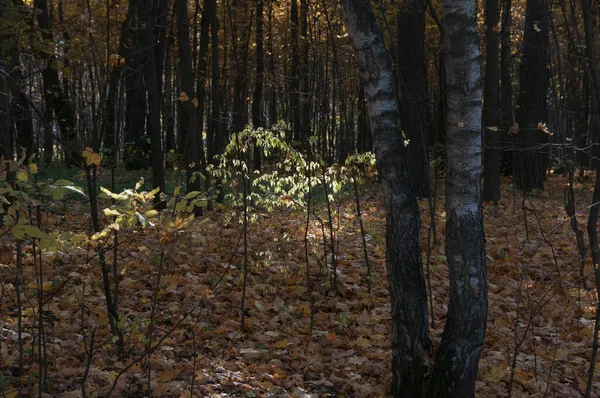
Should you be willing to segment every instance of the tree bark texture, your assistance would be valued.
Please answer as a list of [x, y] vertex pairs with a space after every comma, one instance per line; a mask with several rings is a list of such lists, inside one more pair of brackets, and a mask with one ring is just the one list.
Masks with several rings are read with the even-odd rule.
[[402, 140], [396, 91], [390, 56], [368, 0], [343, 0], [343, 6], [346, 23], [365, 89], [374, 149], [384, 194], [386, 209], [386, 263], [392, 307], [392, 369], [393, 375], [392, 392], [395, 397], [422, 397], [424, 371], [422, 362], [424, 349], [428, 342], [426, 294], [421, 258], [419, 235], [419, 211], [408, 171], [408, 150]]
[[487, 318], [487, 293], [483, 222], [481, 206], [481, 172], [482, 150], [481, 127], [481, 59], [477, 26], [476, 0], [445, 0], [442, 7], [442, 14], [444, 29], [445, 66], [447, 83], [446, 138], [446, 253], [448, 260], [450, 283], [450, 297], [447, 318], [441, 344], [437, 356], [427, 393], [428, 397], [473, 397], [480, 356], [484, 340]]

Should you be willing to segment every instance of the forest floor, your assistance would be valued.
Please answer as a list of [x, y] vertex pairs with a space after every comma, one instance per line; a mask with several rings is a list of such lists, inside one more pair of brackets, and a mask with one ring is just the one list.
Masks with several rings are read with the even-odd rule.
[[[385, 268], [385, 219], [382, 197], [374, 185], [361, 196], [370, 263], [373, 269], [373, 294], [367, 292], [362, 242], [352, 196], [340, 202], [337, 237], [339, 296], [332, 295], [329, 270], [331, 259], [324, 255], [322, 226], [313, 216], [308, 230], [314, 325], [310, 334], [311, 306], [307, 290], [305, 249], [306, 211], [259, 212], [248, 230], [249, 272], [246, 293], [246, 331], [239, 330], [244, 261], [242, 229], [237, 220], [227, 223], [223, 206], [195, 221], [174, 243], [161, 244], [159, 227], [120, 233], [118, 260], [120, 272], [119, 312], [126, 318], [125, 344], [129, 354], [125, 359], [117, 355], [108, 324], [100, 269], [94, 252], [50, 253], [44, 257], [44, 329], [48, 366], [46, 370], [46, 396], [82, 397], [80, 384], [89, 358], [89, 374], [84, 385], [88, 397], [105, 397], [111, 389], [114, 397], [142, 397], [149, 381], [155, 397], [385, 397], [391, 385], [391, 319]], [[484, 205], [489, 295], [489, 318], [476, 389], [477, 397], [506, 396], [516, 341], [519, 347], [514, 374], [513, 397], [578, 397], [585, 390], [594, 324], [596, 291], [582, 289], [578, 281], [580, 258], [573, 232], [564, 209], [565, 176], [551, 175], [545, 191], [525, 199], [526, 219], [519, 194], [514, 201], [510, 178], [503, 181], [503, 198], [499, 205]], [[25, 372], [21, 378], [15, 370], [18, 359], [16, 302], [13, 286], [14, 266], [9, 255], [0, 256], [0, 280], [2, 284], [0, 320], [0, 397], [33, 396], [37, 390], [37, 271], [30, 249], [25, 248], [24, 318]], [[429, 266], [435, 325], [430, 331], [435, 348], [440, 343], [447, 307], [448, 270], [444, 251], [445, 217], [442, 194], [435, 205], [436, 239], [432, 241]], [[88, 230], [89, 221], [84, 204], [43, 215], [43, 225], [51, 229]], [[592, 192], [591, 179], [575, 185], [579, 226], [584, 229]], [[431, 218], [428, 202], [421, 200], [423, 260], [425, 267]], [[594, 286], [591, 260], [584, 259], [589, 286]], [[154, 313], [152, 345], [147, 345], [150, 314]], [[165, 269], [156, 289], [158, 272], [163, 252]], [[596, 374], [593, 396], [600, 394], [600, 372]], [[94, 342], [93, 356], [88, 355], [93, 332]], [[319, 206], [318, 215], [325, 220], [324, 208]]]

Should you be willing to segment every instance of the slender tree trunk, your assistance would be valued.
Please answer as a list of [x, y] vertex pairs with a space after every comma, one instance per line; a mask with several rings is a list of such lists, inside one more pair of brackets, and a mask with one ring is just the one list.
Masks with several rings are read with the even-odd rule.
[[210, 163], [216, 165], [216, 160], [214, 156], [222, 153], [225, 141], [222, 136], [224, 133], [222, 126], [221, 113], [220, 82], [219, 51], [219, 21], [216, 6], [214, 6], [211, 24], [211, 98], [212, 110], [211, 123], [209, 123], [208, 142], [208, 158]]
[[290, 19], [291, 25], [290, 29], [291, 59], [290, 93], [290, 107], [293, 131], [293, 141], [300, 141], [302, 136], [301, 116], [300, 107], [300, 63], [298, 39], [298, 18], [298, 0], [291, 0]]
[[[512, 8], [511, 0], [502, 0], [502, 26], [500, 36], [501, 45], [500, 54], [500, 77], [501, 81], [500, 94], [501, 119], [502, 133], [500, 136], [502, 146], [507, 147], [514, 145], [514, 137], [509, 137], [507, 134], [515, 120], [513, 105], [512, 66], [511, 42]], [[506, 150], [501, 153], [501, 165], [502, 173], [509, 175], [513, 175], [513, 151]]]
[[390, 55], [385, 45], [369, 0], [342, 0], [346, 23], [365, 88], [374, 148], [383, 189], [386, 209], [386, 263], [392, 307], [392, 394], [396, 397], [419, 397], [423, 395], [423, 385], [424, 371], [422, 362], [425, 347], [428, 343], [426, 292], [421, 259], [419, 236], [420, 220], [418, 206], [408, 172], [408, 149], [404, 145], [400, 132], [399, 111]]
[[[589, 0], [581, 0], [584, 17], [584, 25], [586, 44], [586, 53], [591, 73], [591, 77], [594, 97], [596, 125], [593, 141], [597, 143], [600, 112], [600, 71], [597, 62], [594, 23], [595, 14]], [[593, 164], [596, 172], [595, 186], [592, 201], [592, 206], [589, 214], [587, 227], [594, 269], [596, 288], [600, 290], [600, 252], [597, 229], [598, 217], [600, 212], [600, 208], [597, 204], [600, 200], [600, 164], [597, 157], [600, 153], [596, 145], [593, 151], [594, 160]], [[585, 396], [590, 398], [592, 390], [596, 363], [598, 351], [598, 347], [600, 323], [600, 299], [598, 299], [593, 339], [593, 344], [588, 373]]]
[[[56, 58], [53, 54], [47, 53], [43, 53], [46, 64], [42, 71], [42, 75], [44, 90], [44, 98], [46, 103], [53, 111], [60, 129], [61, 137], [61, 142], [65, 150], [66, 156], [65, 162], [69, 165], [75, 165], [80, 159], [79, 147], [77, 141], [77, 136], [75, 118], [75, 114], [72, 103], [66, 94], [63, 90], [59, 77], [56, 64]], [[37, 15], [38, 22], [41, 32], [42, 40], [49, 43], [54, 43], [52, 32], [52, 25], [49, 16], [48, 6], [46, 0], [34, 0], [34, 7], [38, 10]], [[50, 123], [50, 119], [46, 122]]]
[[179, 98], [180, 104], [180, 114], [178, 130], [183, 135], [187, 137], [185, 152], [186, 176], [186, 186], [187, 192], [198, 191], [200, 186], [200, 178], [197, 174], [200, 162], [199, 155], [199, 149], [201, 139], [198, 135], [197, 123], [194, 105], [198, 107], [198, 99], [194, 97], [194, 78], [192, 68], [192, 53], [189, 39], [190, 41], [188, 14], [188, 0], [176, 0], [175, 5], [175, 11], [177, 22], [177, 40], [179, 60], [179, 67], [182, 92]]
[[[265, 66], [264, 61], [263, 27], [264, 15], [264, 0], [256, 0], [256, 72], [254, 93], [252, 105], [252, 118], [253, 128], [259, 128], [265, 126], [262, 109], [263, 109], [263, 97], [264, 75]], [[259, 171], [261, 170], [261, 154], [260, 147], [255, 145], [253, 153], [253, 166], [254, 170]]]
[[498, 0], [486, 0], [486, 69], [484, 87], [483, 132], [485, 148], [484, 165], [484, 177], [483, 200], [497, 203], [500, 199], [501, 195], [500, 188], [500, 152], [498, 148], [501, 132], [498, 105], [499, 64], [498, 31], [499, 15]]
[[269, 101], [269, 127], [273, 126], [277, 121], [277, 88], [275, 72], [275, 60], [273, 38], [273, 6], [274, 0], [268, 0], [269, 2], [268, 20], [269, 24], [268, 40], [269, 64], [268, 62], [270, 84]]
[[[200, 42], [199, 55], [197, 71], [197, 87], [196, 91], [197, 105], [195, 108], [197, 119], [197, 123], [195, 133], [197, 138], [199, 166], [202, 166], [202, 172], [204, 175], [206, 168], [206, 157], [203, 138], [204, 124], [204, 117], [206, 98], [206, 88], [208, 72], [208, 55], [210, 36], [210, 27], [216, 7], [216, 0], [208, 0], [204, 2], [203, 14], [200, 29]], [[205, 180], [206, 184], [209, 181]]]
[[549, 62], [549, 37], [548, 28], [549, 9], [548, 0], [527, 0], [523, 45], [523, 57], [521, 63], [519, 105], [517, 116], [520, 131], [516, 138], [522, 150], [516, 153], [516, 181], [519, 188], [525, 191], [536, 189], [542, 190], [545, 176], [545, 158], [547, 154], [547, 149], [537, 147], [541, 144], [548, 142], [547, 135], [537, 128], [538, 123], [546, 123], [548, 119], [547, 95], [549, 84], [550, 72], [548, 68]]
[[508, 132], [508, 129], [514, 121], [513, 100], [512, 77], [511, 42], [512, 10], [512, 0], [500, 0], [502, 3], [502, 23], [500, 35], [501, 46], [500, 51], [500, 73], [501, 85], [500, 100], [502, 124]]
[[309, 52], [308, 29], [308, 22], [309, 0], [300, 0], [300, 66], [299, 70], [300, 76], [300, 107], [299, 109], [300, 115], [301, 137], [303, 145], [307, 144], [306, 139], [311, 136], [310, 115], [310, 108], [311, 102], [309, 96], [310, 89], [309, 84]]
[[448, 260], [450, 283], [450, 296], [447, 318], [441, 344], [437, 355], [427, 394], [430, 397], [473, 397], [480, 356], [484, 340], [487, 318], [487, 290], [483, 222], [481, 207], [481, 162], [482, 158], [481, 121], [481, 73], [476, 0], [445, 0], [441, 9], [445, 33], [444, 39], [447, 86], [446, 143], [446, 253]]
[[126, 99], [124, 139], [125, 145], [123, 158], [126, 169], [133, 169], [142, 168], [147, 165], [146, 152], [147, 145], [144, 139], [144, 133], [146, 126], [146, 91], [143, 68], [143, 54], [140, 40], [139, 19], [139, 8], [143, 7], [140, 0], [129, 0], [129, 7], [127, 17], [123, 24], [121, 46], [121, 56], [125, 58], [123, 73]]
[[427, 91], [427, 73], [424, 48], [425, 38], [425, 0], [410, 0], [401, 6], [397, 16], [398, 38], [398, 50], [397, 71], [400, 84], [400, 110], [405, 134], [410, 141], [409, 148], [409, 162], [411, 170], [411, 175], [417, 196], [424, 197], [429, 197], [429, 159], [428, 155], [429, 123]]
[[11, 94], [13, 98], [11, 102], [11, 120], [14, 120], [16, 131], [16, 136], [17, 148], [22, 148], [28, 156], [36, 154], [37, 150], [35, 143], [33, 129], [32, 117], [28, 100], [24, 91], [25, 85], [21, 68], [20, 53], [16, 47], [11, 48], [11, 61], [10, 59], [12, 83], [10, 85]]
[[[165, 192], [164, 156], [162, 143], [161, 124], [161, 113], [160, 82], [163, 77], [157, 75], [157, 62], [155, 46], [153, 35], [155, 24], [151, 11], [152, 3], [146, 3], [138, 8], [140, 25], [139, 25], [141, 41], [140, 42], [144, 56], [145, 56], [143, 68], [147, 91], [148, 115], [147, 129], [151, 142], [151, 153], [152, 181], [153, 187], [159, 187], [161, 194]], [[155, 199], [155, 206], [159, 209], [164, 209], [165, 202], [160, 200], [159, 194]]]
[[248, 80], [247, 76], [248, 64], [248, 52], [251, 27], [251, 22], [242, 22], [247, 21], [249, 13], [247, 4], [243, 2], [232, 6], [233, 19], [232, 24], [232, 54], [234, 58], [235, 71], [234, 88], [233, 121], [232, 132], [239, 132], [244, 129], [248, 121], [247, 96]]

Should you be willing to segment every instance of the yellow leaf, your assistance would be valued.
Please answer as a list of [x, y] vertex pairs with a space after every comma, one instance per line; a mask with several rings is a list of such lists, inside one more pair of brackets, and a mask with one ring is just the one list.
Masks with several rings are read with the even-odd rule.
[[15, 398], [19, 396], [19, 392], [16, 390], [11, 390], [2, 394], [8, 398]]
[[504, 365], [500, 365], [493, 368], [484, 376], [484, 380], [493, 383], [497, 383], [501, 381], [504, 377], [506, 374], [506, 368]]
[[457, 125], [459, 128], [464, 128], [465, 126], [464, 122], [458, 122]]
[[119, 56], [121, 55], [117, 54], [112, 54], [109, 56], [109, 60], [108, 63], [110, 67], [114, 67], [120, 64], [122, 64], [124, 63], [124, 59]]
[[121, 216], [121, 212], [120, 214], [117, 210], [106, 208], [103, 211], [105, 215], [105, 216], [112, 217], [117, 217]]
[[195, 97], [192, 101], [192, 103], [195, 109], [196, 108], [199, 106], [199, 103], [197, 99]]
[[371, 344], [368, 339], [364, 338], [365, 337], [360, 337], [353, 343], [357, 346], [361, 348], [366, 349], [371, 347]]
[[189, 96], [184, 92], [186, 91], [182, 91], [180, 95], [177, 99], [179, 101], [184, 102], [189, 100]]
[[17, 172], [16, 177], [19, 181], [23, 182], [27, 182], [28, 178], [28, 175], [26, 171], [21, 170]]
[[29, 169], [29, 173], [33, 175], [37, 174], [38, 170], [38, 168], [36, 164], [34, 163], [30, 163], [28, 167]]
[[86, 164], [89, 166], [93, 165], [100, 166], [100, 158], [99, 154], [95, 153], [91, 148], [87, 147], [83, 150], [82, 155], [86, 160]]
[[260, 383], [264, 389], [268, 390], [268, 391], [273, 389], [274, 385], [269, 381], [264, 381]]
[[174, 379], [176, 375], [173, 371], [167, 370], [165, 371], [161, 371], [159, 374], [159, 381], [162, 382], [168, 382]]
[[310, 316], [311, 312], [310, 305], [307, 303], [303, 303], [298, 306], [298, 310], [302, 312], [304, 315], [305, 316]]
[[156, 210], [150, 210], [145, 213], [145, 217], [150, 218], [156, 217], [158, 215], [158, 211]]

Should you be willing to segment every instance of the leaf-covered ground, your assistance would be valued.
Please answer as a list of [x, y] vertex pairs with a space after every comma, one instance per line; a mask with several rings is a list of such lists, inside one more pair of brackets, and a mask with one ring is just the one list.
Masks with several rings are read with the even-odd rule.
[[[303, 397], [345, 396], [350, 397], [386, 397], [390, 384], [390, 343], [391, 321], [384, 262], [385, 228], [383, 205], [378, 189], [370, 187], [361, 199], [373, 280], [373, 293], [368, 295], [362, 243], [352, 197], [344, 199], [339, 209], [338, 252], [339, 297], [331, 293], [329, 271], [332, 260], [324, 255], [322, 226], [313, 216], [308, 230], [310, 269], [314, 307], [314, 327], [309, 335], [311, 307], [307, 289], [304, 240], [307, 213], [300, 211], [261, 212], [248, 231], [250, 269], [246, 294], [246, 331], [240, 331], [240, 302], [242, 295], [243, 242], [240, 223], [224, 223], [226, 209], [220, 208], [197, 221], [173, 243], [160, 244], [160, 231], [151, 229], [120, 234], [118, 257], [120, 277], [119, 310], [125, 317], [127, 358], [119, 358], [108, 325], [100, 269], [94, 249], [44, 255], [44, 322], [47, 359], [47, 396], [79, 397], [93, 333], [94, 347], [85, 388], [88, 396], [138, 397], [144, 396], [149, 378], [154, 396], [169, 397]], [[574, 235], [564, 209], [563, 190], [567, 179], [552, 175], [544, 192], [525, 200], [526, 223], [520, 195], [514, 199], [510, 180], [504, 180], [503, 201], [497, 206], [485, 205], [486, 246], [488, 258], [489, 318], [476, 392], [478, 397], [500, 397], [507, 393], [516, 341], [519, 347], [513, 381], [513, 396], [578, 397], [585, 390], [596, 304], [596, 290], [585, 290], [577, 283], [580, 260]], [[14, 259], [5, 250], [0, 258], [1, 303], [0, 322], [0, 390], [8, 397], [36, 395], [38, 374], [37, 353], [38, 320], [36, 291], [38, 274], [29, 246], [24, 247], [24, 309], [25, 373], [18, 376], [17, 320], [14, 285]], [[436, 239], [431, 242], [430, 270], [435, 326], [430, 332], [435, 346], [440, 342], [447, 305], [448, 272], [444, 250], [443, 194], [436, 200]], [[43, 224], [50, 229], [87, 231], [89, 222], [85, 206], [58, 206], [43, 216]], [[575, 186], [580, 227], [584, 229], [591, 196], [591, 181]], [[431, 218], [428, 201], [421, 201], [423, 262], [427, 264], [427, 244]], [[146, 363], [147, 331], [154, 296], [157, 300], [150, 361]], [[163, 249], [165, 271], [154, 294]], [[593, 286], [592, 261], [585, 259], [588, 282]], [[4, 247], [15, 248], [6, 231], [2, 231]], [[600, 376], [596, 377], [593, 396], [600, 394]], [[325, 221], [324, 206], [316, 213]]]

